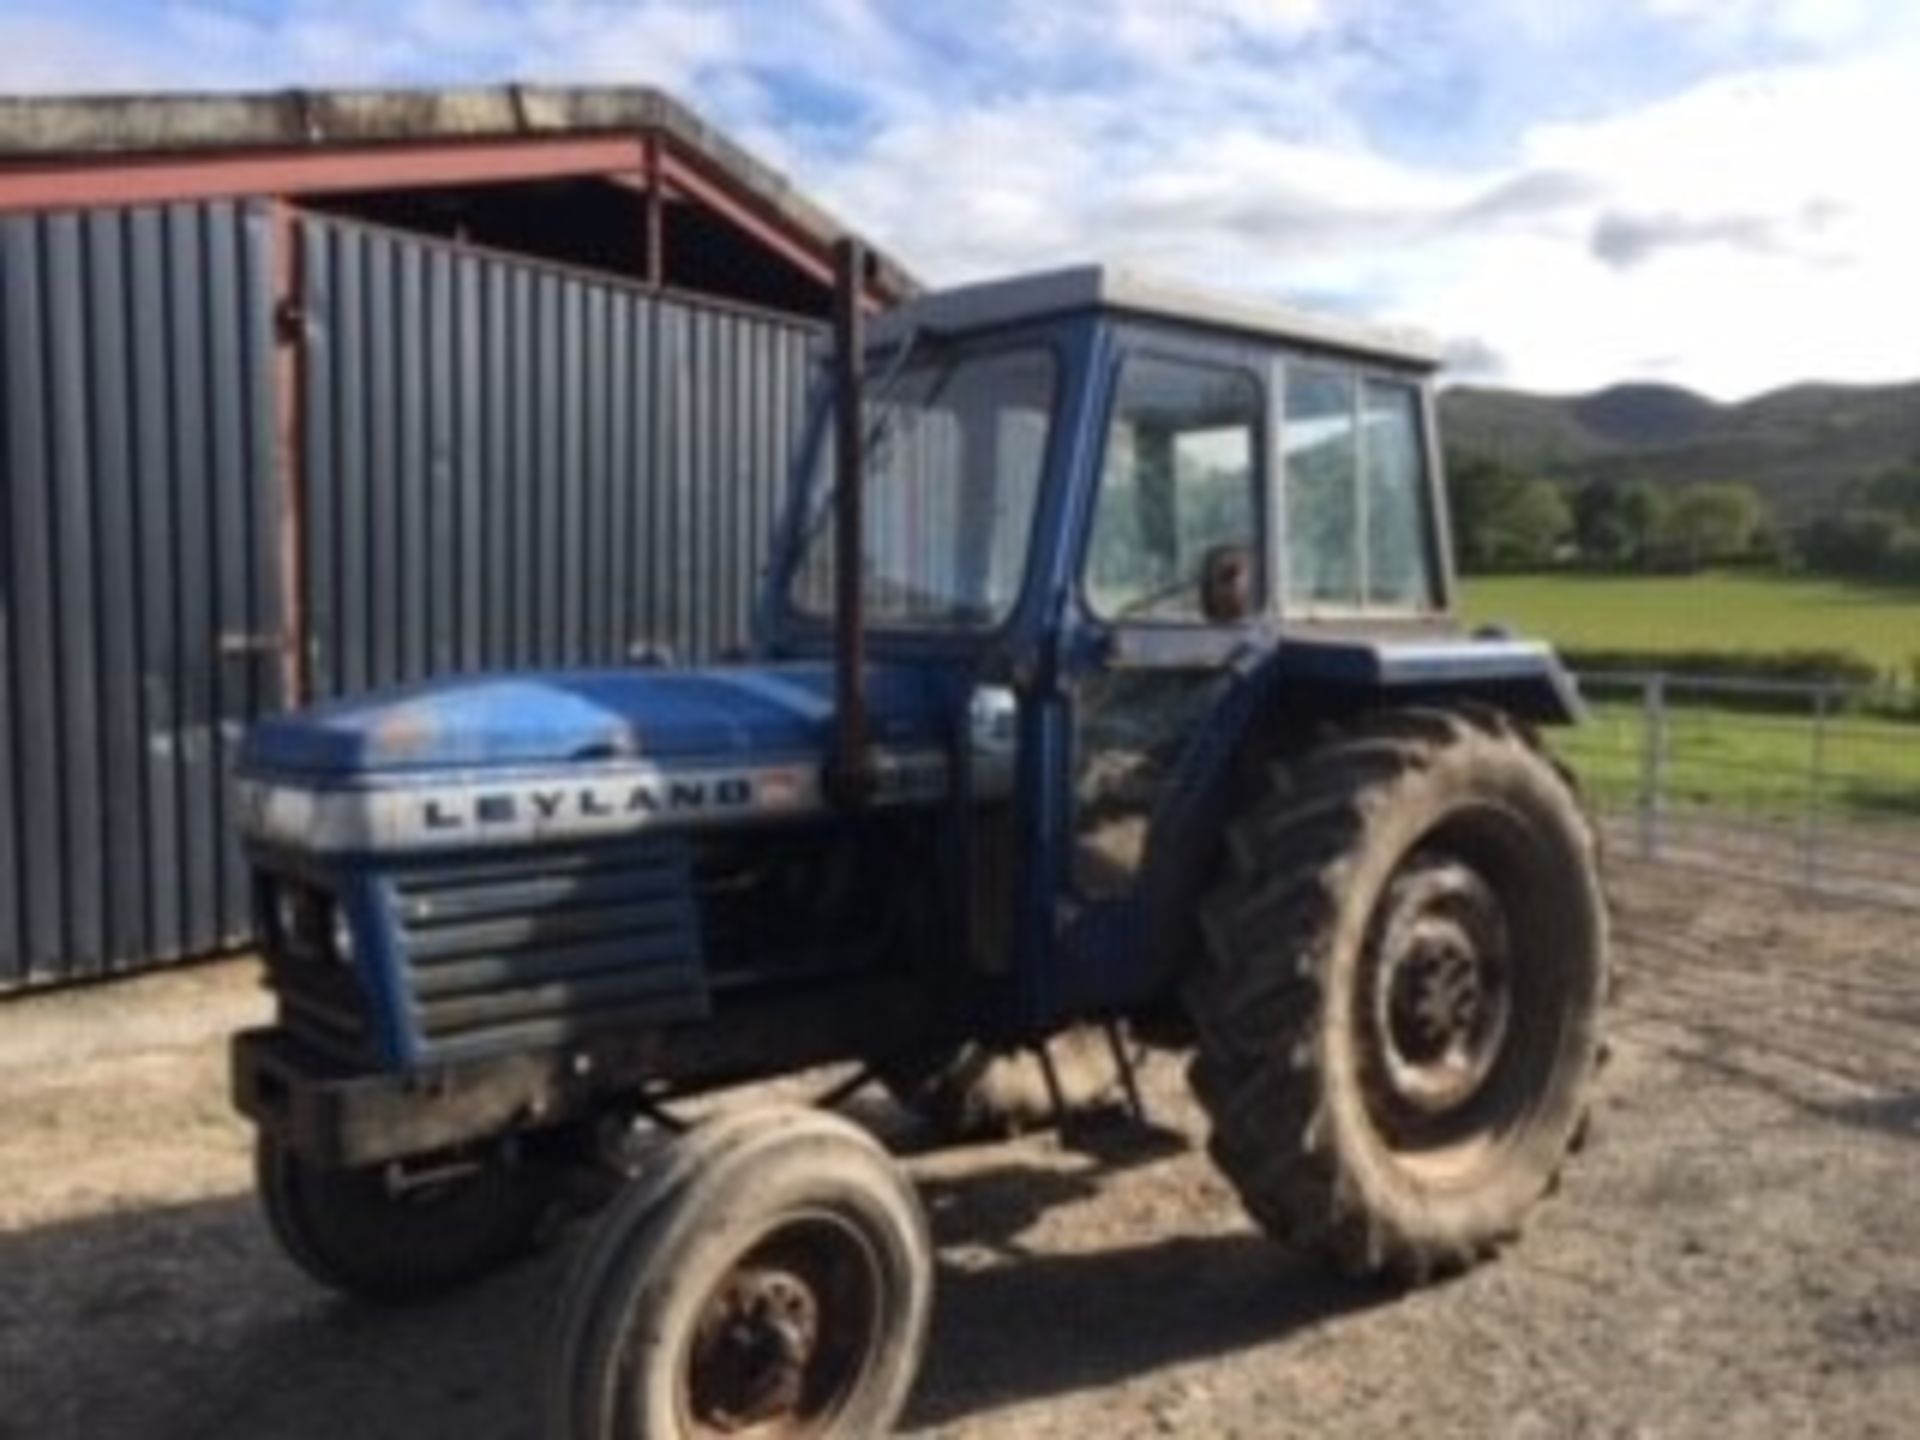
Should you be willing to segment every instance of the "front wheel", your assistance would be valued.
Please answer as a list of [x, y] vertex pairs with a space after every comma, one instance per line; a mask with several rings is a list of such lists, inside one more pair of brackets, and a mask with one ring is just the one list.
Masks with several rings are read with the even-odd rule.
[[1224, 874], [1202, 909], [1207, 952], [1186, 993], [1200, 1039], [1192, 1080], [1213, 1125], [1211, 1151], [1257, 1221], [1286, 1242], [1361, 1273], [1388, 1271], [1416, 1280], [1465, 1267], [1516, 1234], [1528, 1210], [1549, 1190], [1584, 1121], [1607, 981], [1606, 926], [1592, 831], [1565, 779], [1499, 715], [1407, 711], [1372, 717], [1335, 742], [1278, 766], [1226, 834]]
[[568, 1279], [550, 1359], [546, 1433], [554, 1440], [714, 1440], [726, 1436], [795, 1440], [873, 1440], [890, 1432], [917, 1374], [931, 1308], [933, 1253], [923, 1213], [908, 1179], [871, 1137], [839, 1118], [813, 1110], [768, 1108], [714, 1120], [676, 1139], [604, 1215]]
[[256, 1186], [269, 1225], [289, 1257], [321, 1284], [378, 1305], [424, 1301], [490, 1274], [530, 1249], [553, 1202], [552, 1189], [538, 1173], [500, 1157], [445, 1165], [436, 1170], [382, 1166], [348, 1169], [316, 1166], [269, 1136], [261, 1135], [256, 1142]]

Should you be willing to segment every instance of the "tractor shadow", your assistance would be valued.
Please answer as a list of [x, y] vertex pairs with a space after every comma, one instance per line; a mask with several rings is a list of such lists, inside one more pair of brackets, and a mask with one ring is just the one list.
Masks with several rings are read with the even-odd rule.
[[[530, 1261], [439, 1304], [400, 1310], [373, 1310], [330, 1297], [297, 1274], [269, 1240], [249, 1195], [132, 1209], [0, 1235], [0, 1440], [341, 1440], [537, 1440], [546, 1337], [566, 1267], [587, 1228], [576, 1225]], [[927, 1428], [1287, 1337], [1382, 1298], [1380, 1290], [1299, 1276], [1265, 1243], [1248, 1234], [1157, 1237], [1142, 1243], [1096, 1204], [1070, 1219], [1071, 1254], [1028, 1234], [1062, 1206], [1089, 1206], [1110, 1174], [1105, 1161], [1070, 1172], [986, 1153], [965, 1173], [925, 1181], [924, 1192], [942, 1254], [933, 1338], [908, 1425]], [[1147, 1163], [1153, 1143], [1134, 1139], [1113, 1164]]]
[[[948, 1182], [921, 1185], [942, 1258], [932, 1333], [922, 1377], [905, 1421], [908, 1429], [937, 1429], [980, 1414], [1109, 1386], [1169, 1367], [1283, 1342], [1335, 1318], [1389, 1302], [1398, 1292], [1378, 1284], [1348, 1281], [1298, 1267], [1265, 1238], [1248, 1232], [1139, 1238], [1136, 1232], [1091, 1237], [1088, 1249], [1060, 1250], [1026, 1236], [1053, 1209], [1095, 1201], [1109, 1172], [1103, 1167], [1073, 1174], [1013, 1162]], [[959, 1263], [957, 1251], [984, 1258], [984, 1263]]]

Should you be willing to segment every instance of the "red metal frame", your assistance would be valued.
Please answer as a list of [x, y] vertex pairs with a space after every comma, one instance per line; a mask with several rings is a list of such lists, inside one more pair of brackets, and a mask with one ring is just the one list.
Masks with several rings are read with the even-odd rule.
[[[627, 133], [354, 145], [324, 148], [209, 151], [176, 155], [116, 155], [54, 161], [0, 162], [0, 213], [264, 196], [278, 199], [350, 191], [440, 188], [562, 178], [602, 178], [644, 189], [648, 196], [650, 231], [658, 232], [660, 200], [668, 194], [708, 208], [821, 285], [831, 287], [834, 275], [826, 244], [805, 236], [773, 207], [732, 187], [721, 173], [657, 133]], [[868, 290], [870, 305], [896, 298], [875, 285]]]
[[704, 206], [799, 269], [804, 274], [830, 288], [834, 282], [834, 268], [829, 256], [804, 244], [796, 244], [789, 228], [757, 207], [740, 199], [689, 159], [664, 146], [659, 151], [659, 178], [666, 191]]
[[[310, 149], [217, 150], [175, 155], [117, 155], [48, 161], [0, 162], [0, 213], [264, 196], [284, 199], [317, 194], [390, 189], [424, 189], [562, 178], [604, 178], [645, 190], [654, 213], [664, 192], [707, 207], [825, 287], [835, 279], [826, 244], [805, 237], [772, 207], [730, 186], [723, 175], [657, 133], [619, 134], [349, 145]], [[874, 286], [870, 301], [895, 299]]]
[[302, 298], [301, 254], [294, 210], [285, 200], [275, 200], [270, 213], [273, 285], [273, 346], [274, 439], [276, 467], [282, 483], [280, 524], [283, 699], [289, 708], [304, 704], [310, 693], [309, 654], [306, 638], [306, 498], [304, 446], [306, 340]]
[[[719, 215], [740, 230], [790, 262], [805, 275], [831, 289], [837, 281], [830, 247], [816, 248], [794, 240], [791, 226], [771, 208], [730, 190], [723, 179], [700, 164], [695, 158], [678, 153], [670, 145], [659, 148], [659, 177], [667, 193], [691, 200]], [[868, 310], [877, 310], [901, 297], [871, 278], [867, 281], [865, 298]]]
[[662, 148], [658, 135], [649, 135], [645, 143], [646, 179], [644, 206], [645, 283], [651, 288], [659, 290], [665, 283], [665, 239]]
[[113, 156], [81, 161], [0, 164], [0, 212], [262, 196], [288, 196], [346, 191], [442, 187], [642, 171], [645, 161], [642, 138], [631, 134], [412, 144], [361, 145], [309, 150], [219, 151], [182, 155]]

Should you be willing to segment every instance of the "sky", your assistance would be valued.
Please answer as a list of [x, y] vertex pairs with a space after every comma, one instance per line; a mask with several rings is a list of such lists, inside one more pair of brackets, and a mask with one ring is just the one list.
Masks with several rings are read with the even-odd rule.
[[1631, 379], [1670, 381], [1730, 400], [1801, 380], [1874, 381], [1920, 377], [1920, 3], [1907, 0], [957, 0], [0, 0], [0, 92], [541, 82], [664, 85], [936, 285], [1099, 258], [1320, 309], [1428, 328], [1446, 341], [1455, 378], [1566, 392]]

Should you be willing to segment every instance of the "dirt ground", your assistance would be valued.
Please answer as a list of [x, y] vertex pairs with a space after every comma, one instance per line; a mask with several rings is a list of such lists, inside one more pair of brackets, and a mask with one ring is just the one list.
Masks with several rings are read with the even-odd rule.
[[[1518, 1248], [1463, 1280], [1406, 1297], [1299, 1272], [1248, 1230], [1203, 1156], [1175, 1062], [1156, 1062], [1148, 1078], [1152, 1108], [1174, 1134], [1157, 1141], [1109, 1130], [1089, 1150], [1047, 1136], [915, 1160], [943, 1246], [936, 1333], [908, 1433], [960, 1437], [1293, 1436], [1897, 1436], [1920, 1430], [1920, 916], [1828, 906], [1675, 874], [1619, 877], [1622, 989], [1595, 1141]], [[531, 1439], [543, 1336], [570, 1241], [469, 1294], [426, 1310], [375, 1314], [329, 1298], [282, 1261], [253, 1212], [245, 1133], [225, 1104], [222, 1037], [263, 1009], [246, 965], [227, 965], [0, 1008], [0, 1440], [151, 1436], [216, 1440]]]

